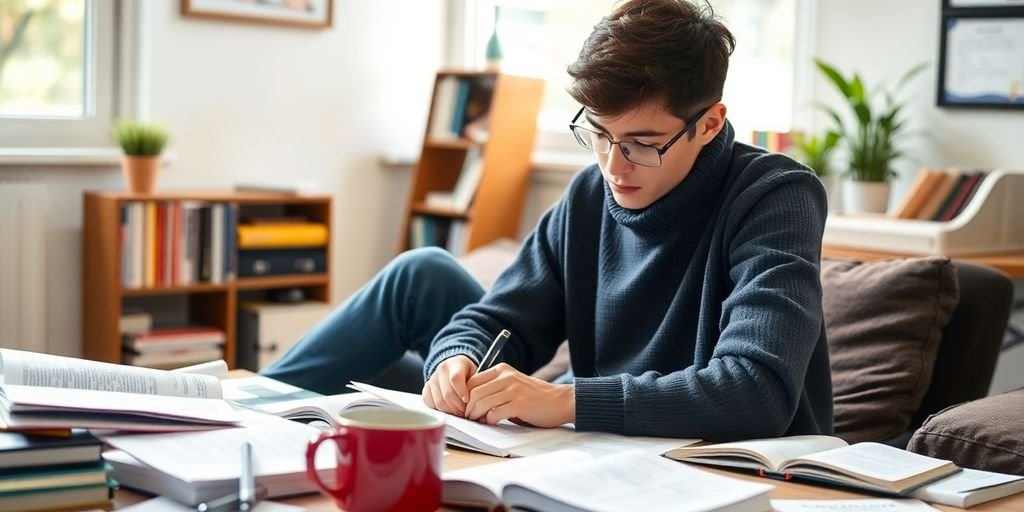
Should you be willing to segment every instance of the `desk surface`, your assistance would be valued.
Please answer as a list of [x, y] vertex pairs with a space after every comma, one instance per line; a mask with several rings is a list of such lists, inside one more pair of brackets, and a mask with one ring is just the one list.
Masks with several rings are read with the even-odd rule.
[[[994, 254], [979, 256], [967, 256], [951, 257], [954, 259], [988, 265], [1003, 271], [1013, 278], [1024, 278], [1024, 252], [1012, 252], [1014, 253]], [[874, 260], [887, 258], [904, 257], [909, 255], [877, 251], [870, 251], [825, 244], [822, 249], [822, 255], [826, 257], [843, 258], [850, 258], [864, 260]]]
[[[769, 480], [742, 473], [711, 469], [707, 467], [700, 468], [731, 477], [772, 484], [776, 486], [770, 496], [774, 499], [833, 499], [872, 498], [876, 497], [840, 490], [797, 483]], [[449, 453], [444, 462], [444, 468], [448, 470], [458, 469], [508, 459], [502, 459], [448, 447]], [[1024, 494], [1017, 495], [986, 503], [970, 508], [971, 512], [999, 511], [1004, 512], [1024, 512]], [[337, 511], [330, 500], [320, 495], [299, 497], [281, 501], [291, 504], [302, 506], [311, 511], [320, 512]], [[141, 501], [142, 497], [130, 491], [122, 490], [117, 493], [114, 503], [117, 508]], [[940, 505], [932, 505], [942, 510], [953, 511], [962, 509]]]

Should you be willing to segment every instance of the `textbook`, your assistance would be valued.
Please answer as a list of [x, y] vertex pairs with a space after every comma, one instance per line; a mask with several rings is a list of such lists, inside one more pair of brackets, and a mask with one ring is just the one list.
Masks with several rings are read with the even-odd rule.
[[443, 473], [442, 502], [451, 505], [512, 510], [520, 509], [552, 511], [613, 511], [632, 510], [655, 511], [715, 511], [756, 512], [773, 510], [767, 495], [775, 486], [713, 474], [693, 467], [675, 463], [657, 455], [640, 451], [627, 451], [601, 457], [574, 450], [561, 450], [545, 454]]
[[952, 462], [933, 458], [881, 444], [864, 442], [851, 445], [836, 437], [808, 435], [717, 444], [697, 447], [684, 447], [667, 452], [664, 456], [681, 461], [757, 471], [762, 476], [789, 480], [794, 479], [860, 489], [885, 494], [902, 495], [919, 486], [961, 470]]
[[965, 468], [960, 472], [920, 487], [911, 492], [909, 496], [923, 500], [963, 508], [967, 508], [982, 503], [1019, 493], [1024, 491], [1024, 476], [1013, 475], [990, 472]]
[[102, 442], [87, 431], [74, 429], [67, 437], [31, 434], [18, 432], [0, 432], [0, 466], [4, 471], [16, 468], [22, 468], [34, 466], [52, 466], [81, 464], [100, 461]]
[[150, 431], [196, 430], [236, 424], [240, 420], [231, 405], [221, 399], [220, 380], [215, 376], [134, 367], [10, 349], [0, 349], [0, 425], [9, 429], [29, 429], [74, 427]]
[[[675, 448], [695, 443], [700, 440], [650, 437], [637, 437], [595, 432], [576, 432], [571, 424], [557, 428], [541, 428], [518, 425], [505, 421], [493, 426], [452, 415], [445, 415], [447, 440], [450, 445], [490, 455], [505, 457], [525, 457], [564, 448], [572, 448], [602, 455], [629, 449], [637, 449], [656, 454]], [[425, 405], [420, 395], [385, 389], [362, 383], [353, 383], [349, 386], [359, 392], [258, 405], [257, 409], [263, 412], [303, 422], [321, 422], [338, 427], [337, 416], [340, 411], [361, 407], [403, 408], [441, 414]]]

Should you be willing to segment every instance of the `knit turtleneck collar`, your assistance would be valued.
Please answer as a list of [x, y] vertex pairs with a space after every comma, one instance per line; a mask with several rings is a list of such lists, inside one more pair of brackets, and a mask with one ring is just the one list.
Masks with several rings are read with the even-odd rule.
[[616, 222], [643, 237], [661, 237], [673, 232], [685, 232], [684, 226], [703, 221], [713, 205], [717, 203], [721, 192], [721, 184], [726, 181], [728, 173], [728, 157], [731, 153], [734, 140], [734, 133], [730, 123], [726, 121], [725, 125], [718, 135], [701, 150], [690, 173], [675, 187], [662, 197], [644, 209], [630, 209], [620, 206], [615, 200], [608, 184], [604, 183], [606, 204], [609, 212]]

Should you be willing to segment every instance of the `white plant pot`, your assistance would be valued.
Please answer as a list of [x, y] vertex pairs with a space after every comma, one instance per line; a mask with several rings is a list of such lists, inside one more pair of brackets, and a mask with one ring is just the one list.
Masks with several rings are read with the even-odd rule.
[[883, 214], [887, 211], [891, 187], [890, 182], [867, 182], [850, 180], [844, 183], [842, 189], [843, 211], [853, 213], [876, 213]]

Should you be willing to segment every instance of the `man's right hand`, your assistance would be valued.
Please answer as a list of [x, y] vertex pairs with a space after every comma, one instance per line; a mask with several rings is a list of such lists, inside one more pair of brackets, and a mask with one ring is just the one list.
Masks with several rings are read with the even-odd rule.
[[466, 404], [469, 398], [467, 383], [468, 379], [473, 376], [476, 370], [476, 365], [469, 357], [462, 355], [457, 355], [444, 360], [438, 365], [431, 377], [424, 386], [422, 393], [423, 400], [426, 405], [439, 411], [464, 417]]

